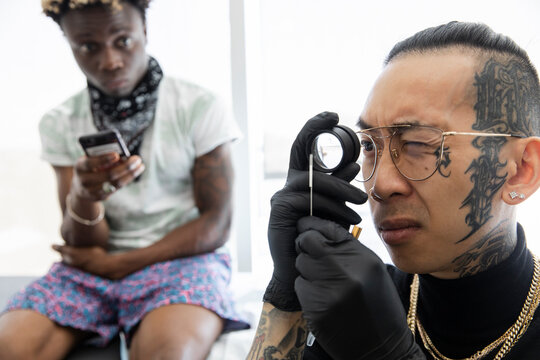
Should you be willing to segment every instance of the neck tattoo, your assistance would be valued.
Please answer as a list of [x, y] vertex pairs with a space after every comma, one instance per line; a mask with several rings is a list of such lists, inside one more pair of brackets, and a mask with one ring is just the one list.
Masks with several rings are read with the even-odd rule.
[[455, 267], [454, 271], [458, 273], [460, 277], [470, 276], [485, 270], [501, 262], [510, 256], [515, 247], [516, 243], [515, 236], [512, 236], [508, 226], [509, 222], [506, 220], [501, 222], [479, 240], [467, 251], [453, 260]]

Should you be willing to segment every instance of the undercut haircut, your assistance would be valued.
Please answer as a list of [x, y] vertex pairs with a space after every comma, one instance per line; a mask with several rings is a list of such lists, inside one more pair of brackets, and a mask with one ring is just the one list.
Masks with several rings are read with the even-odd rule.
[[118, 11], [122, 9], [122, 3], [128, 3], [135, 7], [140, 12], [144, 22], [146, 21], [146, 11], [151, 0], [42, 0], [42, 8], [45, 15], [51, 18], [60, 25], [60, 22], [63, 16], [68, 12], [72, 10], [79, 10], [91, 7], [103, 7], [113, 11]]
[[519, 93], [526, 108], [522, 110], [528, 121], [528, 131], [524, 131], [523, 135], [529, 136], [533, 135], [540, 136], [540, 90], [538, 72], [530, 60], [528, 54], [514, 41], [505, 35], [494, 32], [491, 28], [484, 24], [453, 21], [442, 25], [425, 29], [406, 39], [396, 44], [389, 53], [384, 62], [384, 66], [403, 55], [434, 53], [450, 49], [454, 49], [473, 56], [477, 58], [480, 72], [484, 71], [490, 63], [501, 64], [512, 71], [507, 71], [509, 75], [517, 77], [513, 81], [527, 90]]

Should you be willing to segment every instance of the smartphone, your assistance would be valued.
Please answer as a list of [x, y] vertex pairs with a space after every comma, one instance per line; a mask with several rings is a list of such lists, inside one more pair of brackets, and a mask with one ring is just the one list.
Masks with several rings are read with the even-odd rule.
[[92, 134], [86, 135], [79, 137], [79, 142], [83, 148], [87, 156], [97, 156], [112, 152], [116, 152], [123, 158], [129, 158], [130, 153], [119, 131], [115, 129], [111, 129]]

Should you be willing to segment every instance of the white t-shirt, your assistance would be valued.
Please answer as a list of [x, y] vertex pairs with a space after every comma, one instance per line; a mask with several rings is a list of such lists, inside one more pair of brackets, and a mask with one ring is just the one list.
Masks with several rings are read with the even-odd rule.
[[[173, 229], [199, 216], [194, 202], [191, 171], [196, 158], [209, 152], [220, 145], [238, 138], [240, 134], [238, 127], [222, 103], [206, 90], [196, 85], [181, 80], [164, 77], [159, 85], [158, 99], [155, 118], [151, 126], [146, 130], [140, 151], [146, 169], [138, 181], [120, 189], [105, 201], [106, 216], [110, 229], [109, 243], [112, 251], [120, 251], [145, 247], [159, 240]], [[97, 132], [91, 114], [88, 90], [84, 89], [59, 106], [44, 115], [39, 126], [42, 145], [42, 158], [55, 166], [72, 166], [85, 153], [77, 140], [81, 136]]]

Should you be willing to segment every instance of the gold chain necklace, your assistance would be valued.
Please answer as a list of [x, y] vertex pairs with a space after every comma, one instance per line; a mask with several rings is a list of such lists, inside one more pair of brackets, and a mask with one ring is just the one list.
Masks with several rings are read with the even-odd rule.
[[[540, 259], [533, 254], [534, 266], [534, 271], [533, 276], [527, 297], [516, 322], [500, 337], [488, 345], [471, 356], [461, 360], [476, 360], [481, 359], [498, 347], [502, 345], [494, 360], [499, 360], [503, 358], [517, 342], [526, 331], [530, 324], [536, 310], [540, 302], [540, 287], [538, 286], [540, 277]], [[410, 302], [409, 310], [407, 316], [407, 324], [414, 335], [417, 325], [424, 346], [435, 360], [453, 360], [440, 353], [431, 340], [417, 317], [417, 306], [419, 286], [419, 275], [415, 274], [411, 285]]]

